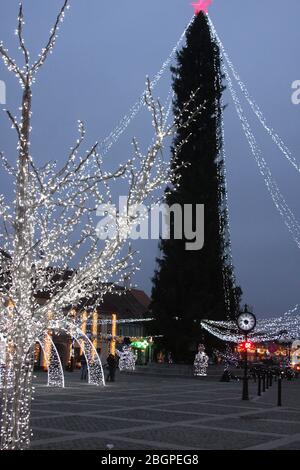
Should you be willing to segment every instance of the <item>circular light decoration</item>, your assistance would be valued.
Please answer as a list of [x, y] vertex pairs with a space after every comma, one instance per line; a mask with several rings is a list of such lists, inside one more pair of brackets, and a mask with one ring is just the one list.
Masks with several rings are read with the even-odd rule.
[[237, 319], [237, 324], [240, 330], [246, 333], [250, 332], [250, 331], [254, 330], [254, 329], [256, 325], [256, 318], [254, 314], [250, 312], [246, 311], [240, 314]]

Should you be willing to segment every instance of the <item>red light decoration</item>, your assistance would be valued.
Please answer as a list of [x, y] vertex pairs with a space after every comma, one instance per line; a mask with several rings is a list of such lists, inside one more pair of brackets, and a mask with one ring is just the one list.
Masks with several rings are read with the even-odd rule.
[[248, 351], [252, 349], [253, 349], [253, 343], [250, 341], [245, 341], [241, 343], [240, 343], [239, 347], [243, 350], [246, 351], [246, 350]]

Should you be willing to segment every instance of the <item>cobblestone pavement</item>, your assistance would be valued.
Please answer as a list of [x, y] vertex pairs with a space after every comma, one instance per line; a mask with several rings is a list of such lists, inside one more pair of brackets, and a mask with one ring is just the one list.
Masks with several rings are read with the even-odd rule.
[[67, 374], [67, 385], [65, 389], [50, 389], [45, 386], [46, 376], [41, 374], [37, 380], [32, 422], [34, 435], [31, 449], [96, 449], [103, 450], [112, 445], [115, 450], [180, 450], [223, 449], [300, 449], [300, 380], [289, 382], [283, 382], [283, 408], [276, 407], [276, 384], [260, 397], [256, 396], [256, 385], [250, 384], [251, 401], [247, 402], [241, 400], [241, 382], [221, 383], [215, 379], [204, 379], [148, 377], [132, 374], [118, 375], [117, 382], [100, 388], [80, 382], [78, 373]]

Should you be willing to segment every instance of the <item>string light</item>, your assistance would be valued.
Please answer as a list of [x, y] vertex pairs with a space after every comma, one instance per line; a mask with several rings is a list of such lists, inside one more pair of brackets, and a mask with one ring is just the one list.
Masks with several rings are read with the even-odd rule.
[[[6, 365], [3, 381], [2, 396], [1, 449], [26, 449], [30, 443], [30, 406], [33, 390], [34, 345], [37, 339], [50, 330], [57, 332], [65, 331], [83, 344], [88, 366], [89, 382], [97, 385], [104, 384], [102, 365], [96, 350], [87, 336], [78, 330], [78, 325], [72, 319], [72, 310], [78, 306], [84, 311], [92, 304], [94, 311], [101, 305], [104, 295], [115, 291], [115, 287], [137, 269], [131, 249], [126, 250], [128, 235], [136, 224], [135, 218], [131, 216], [131, 208], [146, 204], [149, 198], [172, 182], [175, 188], [179, 185], [178, 168], [183, 165], [179, 160], [179, 149], [188, 142], [188, 137], [175, 148], [175, 158], [171, 164], [163, 160], [164, 141], [173, 136], [179, 127], [188, 127], [190, 123], [202, 110], [204, 106], [197, 106], [192, 112], [187, 112], [198, 91], [192, 93], [181, 114], [167, 124], [168, 116], [157, 101], [153, 97], [152, 90], [170, 63], [170, 56], [152, 82], [147, 81], [147, 89], [142, 101], [152, 116], [152, 122], [155, 138], [146, 151], [141, 150], [136, 139], [133, 143], [133, 157], [115, 170], [107, 173], [103, 168], [103, 147], [97, 142], [84, 151], [86, 130], [83, 122], [78, 121], [78, 136], [62, 166], [57, 162], [50, 162], [40, 168], [36, 166], [30, 151], [32, 92], [32, 87], [38, 72], [54, 49], [59, 29], [69, 5], [66, 0], [57, 17], [47, 43], [36, 60], [32, 65], [23, 36], [23, 10], [21, 4], [19, 12], [17, 34], [25, 62], [24, 68], [20, 68], [10, 56], [4, 45], [0, 42], [0, 55], [8, 69], [18, 77], [23, 91], [19, 119], [6, 111], [17, 137], [18, 160], [15, 166], [10, 165], [2, 154], [0, 161], [3, 167], [13, 181], [15, 192], [15, 200], [8, 203], [2, 195], [0, 201], [0, 214], [3, 221], [0, 235], [3, 251], [0, 252], [1, 276], [0, 294], [3, 312], [0, 316], [0, 330], [6, 341]], [[96, 208], [101, 204], [113, 204], [111, 184], [123, 178], [127, 184], [128, 211], [124, 214], [118, 214], [116, 236], [100, 242], [95, 224]], [[104, 142], [107, 149], [111, 143], [111, 137]], [[122, 125], [114, 135], [120, 135]], [[55, 375], [61, 366], [57, 363]], [[172, 52], [174, 56], [178, 46]], [[73, 264], [77, 269], [69, 268]]]
[[[182, 119], [195, 97], [195, 91], [183, 111], [171, 124], [167, 125], [171, 107], [170, 100], [166, 114], [152, 96], [152, 91], [168, 68], [194, 17], [152, 82], [147, 81], [147, 89], [122, 120], [102, 143], [97, 142], [87, 150], [83, 151], [86, 130], [82, 121], [78, 122], [79, 137], [71, 149], [64, 166], [59, 167], [57, 162], [49, 163], [40, 169], [36, 167], [30, 152], [32, 86], [37, 73], [53, 51], [61, 23], [69, 6], [66, 0], [60, 10], [46, 46], [32, 65], [23, 37], [23, 11], [20, 5], [17, 32], [19, 46], [23, 53], [25, 64], [23, 68], [19, 67], [0, 41], [0, 54], [8, 70], [16, 75], [23, 90], [20, 120], [7, 111], [13, 129], [17, 132], [19, 158], [16, 167], [10, 165], [1, 153], [1, 164], [10, 177], [14, 177], [15, 199], [11, 205], [0, 197], [0, 213], [4, 223], [4, 232], [0, 234], [4, 250], [0, 255], [3, 280], [0, 289], [3, 304], [9, 301], [10, 305], [0, 317], [0, 330], [6, 341], [6, 368], [3, 381], [3, 411], [1, 429], [1, 449], [24, 449], [30, 445], [30, 404], [33, 391], [32, 385], [34, 356], [32, 345], [37, 337], [52, 329], [56, 331], [66, 331], [82, 345], [87, 359], [90, 383], [104, 384], [104, 376], [100, 359], [91, 341], [66, 314], [66, 309], [78, 306], [84, 297], [88, 305], [93, 300], [95, 309], [100, 305], [106, 292], [114, 292], [114, 287], [136, 268], [133, 262], [133, 253], [123, 254], [126, 241], [119, 235], [128, 232], [135, 223], [128, 213], [118, 217], [118, 236], [113, 240], [107, 239], [101, 247], [96, 233], [94, 217], [97, 204], [112, 203], [110, 183], [122, 178], [128, 182], [128, 196], [129, 206], [137, 206], [143, 203], [157, 191], [172, 182], [176, 188], [179, 182], [175, 175], [182, 163], [178, 161], [178, 151], [189, 139], [179, 143], [172, 166], [161, 157], [164, 140], [173, 135], [179, 126], [187, 127], [204, 106], [197, 107], [182, 124]], [[133, 157], [114, 171], [105, 173], [102, 165], [104, 156], [127, 128], [144, 103], [152, 115], [155, 138], [146, 153], [142, 153], [136, 140], [133, 145], [134, 151]], [[237, 96], [227, 66], [223, 64], [226, 77], [240, 119], [251, 149], [274, 203], [297, 244], [300, 248], [300, 227], [293, 213], [286, 203], [261, 153]], [[298, 337], [299, 331], [299, 316], [286, 315], [280, 320], [274, 319], [268, 324], [261, 323], [261, 331], [255, 333], [251, 340], [274, 337], [279, 327]], [[225, 341], [241, 340], [233, 324], [221, 325], [203, 321], [202, 326]], [[295, 163], [284, 144], [271, 131], [272, 137], [289, 156], [290, 160]], [[75, 270], [68, 270], [68, 266], [75, 260], [78, 253], [83, 254]], [[37, 300], [40, 294], [46, 292], [49, 299], [42, 306]], [[79, 239], [73, 240], [74, 229], [83, 226]], [[261, 117], [255, 103], [248, 96], [257, 115]], [[230, 65], [227, 61], [230, 71], [235, 72]], [[223, 200], [225, 207], [228, 200]]]
[[[135, 103], [130, 109], [128, 113], [120, 120], [118, 124], [110, 133], [100, 144], [101, 148], [101, 153], [102, 157], [106, 155], [115, 143], [117, 143], [119, 139], [126, 130], [130, 124], [133, 119], [137, 116], [140, 110], [141, 110], [145, 103], [144, 97], [147, 92], [147, 81], [146, 83], [146, 87], [142, 93], [139, 98]], [[187, 31], [194, 21], [196, 16], [193, 16], [174, 47], [169, 55], [162, 65], [161, 69], [158, 71], [151, 82], [151, 87], [152, 91], [156, 87], [166, 71], [169, 70], [171, 64], [174, 57], [185, 37]], [[168, 112], [166, 115], [166, 123], [168, 116]]]
[[208, 361], [209, 359], [205, 352], [205, 348], [203, 344], [199, 344], [198, 351], [195, 357], [194, 364], [194, 376], [207, 376]]
[[250, 94], [245, 84], [241, 79], [226, 50], [220, 38], [210, 17], [208, 15], [210, 27], [213, 33], [217, 40], [219, 46], [221, 50], [223, 56], [233, 76], [237, 82], [245, 98], [249, 104], [252, 110], [267, 133], [272, 139], [282, 153], [292, 166], [300, 173], [300, 167], [296, 159], [290, 150], [286, 145], [281, 138], [268, 123], [266, 118], [258, 105]]
[[120, 372], [125, 371], [127, 371], [134, 372], [136, 367], [136, 358], [130, 346], [124, 346], [122, 351], [116, 350], [116, 352], [119, 357], [119, 361], [118, 365]]
[[[239, 303], [239, 299], [237, 298], [236, 285], [231, 242], [230, 225], [229, 203], [228, 198], [227, 172], [226, 165], [227, 159], [225, 147], [225, 142], [224, 119], [223, 113], [224, 105], [223, 100], [221, 100], [220, 122], [221, 130], [218, 146], [220, 151], [220, 156], [221, 160], [218, 165], [218, 185], [219, 207], [219, 233], [223, 243], [224, 257], [222, 267], [223, 280], [227, 318], [230, 319], [238, 307]], [[236, 305], [232, 305], [231, 299], [231, 295], [233, 295], [234, 303]], [[217, 116], [219, 112], [219, 105], [217, 105], [216, 114]]]
[[248, 141], [250, 148], [260, 172], [264, 179], [264, 181], [275, 206], [280, 214], [293, 239], [300, 249], [300, 227], [298, 222], [296, 219], [294, 214], [286, 202], [275, 180], [272, 175], [271, 171], [266, 162], [258, 145], [249, 123], [246, 117], [235, 90], [227, 68], [223, 63], [223, 68], [230, 91], [239, 117], [246, 137]]
[[[235, 107], [250, 148], [260, 172], [264, 179], [264, 181], [271, 197], [284, 222], [297, 245], [300, 249], [300, 226], [294, 214], [286, 202], [275, 180], [272, 175], [271, 171], [266, 162], [258, 145], [250, 125], [241, 104], [235, 89], [228, 69], [224, 61], [223, 62], [223, 69], [230, 92], [234, 102]], [[213, 35], [216, 39], [222, 51], [224, 48], [210, 19], [209, 22]]]
[[[126, 318], [122, 319], [118, 319], [116, 320], [108, 319], [98, 319], [97, 322], [98, 325], [105, 325], [115, 323], [120, 324], [137, 323], [141, 323], [154, 321], [154, 318]], [[88, 324], [92, 322], [90, 321], [88, 321]]]
[[[295, 314], [299, 309], [299, 303], [297, 305], [282, 315], [277, 317], [258, 320], [255, 330], [248, 335], [249, 340], [255, 343], [284, 339], [287, 341], [292, 341], [298, 339], [300, 334], [300, 313]], [[206, 320], [201, 322], [201, 326], [214, 336], [226, 342], [239, 343], [244, 340], [244, 336], [240, 332], [235, 321], [218, 321]]]
[[65, 388], [65, 382], [63, 369], [60, 357], [56, 347], [50, 335], [46, 333], [40, 338], [37, 338], [38, 343], [39, 343], [44, 355], [47, 366], [48, 378], [47, 385], [50, 387], [61, 388]]
[[59, 335], [64, 332], [77, 342], [80, 347], [81, 348], [86, 360], [88, 372], [88, 383], [92, 385], [101, 386], [105, 386], [105, 381], [103, 369], [101, 360], [95, 347], [86, 333], [73, 322], [69, 320], [55, 319], [50, 322], [49, 326], [52, 331]]
[[230, 345], [228, 344], [227, 344], [224, 352], [216, 349], [213, 351], [216, 358], [222, 359], [221, 360], [223, 364], [224, 362], [224, 369], [225, 371], [229, 371], [230, 367], [232, 367], [232, 366], [236, 368], [238, 367], [240, 358], [238, 353], [233, 351]]

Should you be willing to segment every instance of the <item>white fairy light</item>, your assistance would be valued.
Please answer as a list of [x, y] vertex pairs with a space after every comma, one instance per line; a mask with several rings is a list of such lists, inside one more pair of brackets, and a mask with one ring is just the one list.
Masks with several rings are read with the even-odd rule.
[[258, 120], [288, 161], [299, 173], [300, 171], [300, 166], [294, 156], [290, 150], [286, 145], [281, 138], [268, 123], [266, 118], [258, 105], [250, 94], [245, 84], [241, 79], [226, 50], [223, 43], [220, 38], [212, 21], [208, 15], [210, 27], [216, 39], [221, 50], [223, 56], [228, 66], [231, 71], [233, 76], [237, 82], [244, 96]]
[[[37, 167], [30, 152], [32, 89], [35, 78], [54, 48], [60, 25], [64, 18], [69, 2], [65, 0], [56, 20], [46, 45], [35, 62], [31, 63], [23, 37], [23, 9], [20, 5], [18, 24], [18, 36], [26, 65], [21, 69], [9, 55], [1, 41], [0, 46], [0, 55], [8, 69], [16, 75], [23, 90], [19, 119], [7, 110], [7, 115], [17, 135], [18, 162], [14, 167], [1, 155], [0, 162], [14, 182], [15, 198], [10, 203], [0, 195], [0, 214], [3, 223], [0, 230], [1, 248], [0, 254], [1, 268], [0, 296], [2, 303], [2, 313], [0, 317], [0, 331], [6, 342], [6, 366], [4, 374], [2, 394], [1, 449], [26, 449], [30, 443], [30, 406], [33, 390], [34, 345], [37, 338], [49, 331], [65, 331], [77, 340], [83, 343], [88, 365], [90, 383], [104, 384], [102, 366], [98, 354], [88, 337], [78, 330], [78, 326], [72, 317], [72, 309], [80, 305], [80, 311], [85, 311], [92, 305], [94, 311], [99, 307], [105, 294], [115, 291], [115, 286], [136, 269], [131, 249], [126, 253], [127, 239], [123, 234], [129, 234], [136, 221], [130, 214], [130, 208], [140, 206], [171, 182], [176, 188], [179, 182], [177, 169], [183, 164], [178, 160], [178, 149], [187, 142], [188, 137], [176, 147], [172, 166], [162, 156], [164, 141], [173, 136], [179, 126], [187, 127], [203, 107], [198, 105], [183, 122], [183, 117], [197, 93], [192, 93], [190, 101], [184, 106], [182, 114], [176, 116], [171, 124], [166, 125], [166, 116], [160, 105], [152, 96], [153, 85], [148, 81], [144, 101], [153, 118], [154, 142], [145, 152], [141, 151], [135, 139], [133, 157], [114, 171], [108, 172], [103, 170], [101, 150], [98, 141], [84, 152], [86, 130], [82, 121], [77, 122], [79, 135], [62, 166], [57, 162], [49, 162], [41, 168]], [[95, 219], [97, 207], [101, 204], [112, 204], [110, 185], [121, 178], [127, 182], [128, 194], [128, 212], [117, 217], [117, 237], [103, 241], [99, 241]], [[169, 58], [164, 65], [163, 70], [169, 66]], [[154, 85], [159, 79], [159, 73], [154, 80]], [[69, 269], [69, 265], [76, 265], [75, 269]]]
[[[294, 214], [286, 202], [263, 156], [261, 151], [241, 104], [235, 89], [228, 68], [223, 60], [223, 69], [230, 92], [239, 118], [246, 137], [248, 141], [250, 148], [260, 172], [264, 179], [264, 181], [275, 206], [297, 245], [300, 249], [300, 226]], [[215, 37], [222, 52], [224, 47], [219, 38], [215, 29], [215, 28], [210, 19], [209, 22], [213, 36]]]
[[[119, 139], [128, 127], [132, 120], [137, 116], [139, 112], [145, 104], [144, 99], [145, 94], [147, 91], [147, 85], [140, 97], [130, 109], [128, 113], [121, 119], [116, 127], [110, 133], [100, 144], [102, 157], [106, 155], [112, 147]], [[160, 70], [159, 70], [151, 81], [151, 87], [153, 91], [165, 73], [169, 68], [175, 55], [184, 39], [187, 31], [194, 21], [196, 16], [193, 16], [166, 60], [164, 62]], [[166, 120], [167, 122], [168, 113], [166, 115]]]
[[[114, 320], [110, 319], [98, 319], [97, 322], [98, 325], [103, 325], [115, 323], [118, 324], [140, 323], [155, 321], [154, 320], [154, 318], [148, 317], [146, 318], [127, 318]], [[88, 323], [90, 322], [92, 321], [88, 321]]]
[[[228, 320], [233, 315], [238, 307], [239, 303], [236, 292], [236, 283], [234, 271], [233, 259], [231, 243], [230, 224], [227, 178], [225, 140], [224, 121], [223, 111], [224, 107], [223, 101], [221, 98], [221, 107], [220, 120], [221, 132], [219, 138], [219, 146], [221, 162], [219, 163], [218, 172], [219, 220], [219, 230], [220, 236], [223, 242], [224, 258], [222, 265], [223, 282], [224, 286], [225, 301]], [[236, 305], [232, 306], [231, 299], [232, 294]], [[216, 104], [216, 113], [219, 113], [219, 108]]]
[[[248, 335], [248, 339], [255, 343], [256, 343], [281, 339], [286, 339], [288, 342], [299, 338], [300, 332], [300, 313], [295, 313], [299, 311], [299, 303], [297, 305], [282, 315], [274, 318], [258, 319], [255, 330]], [[235, 321], [218, 321], [206, 320], [201, 322], [201, 326], [213, 335], [224, 341], [229, 342], [238, 343], [243, 341], [244, 337], [240, 332]]]
[[98, 386], [105, 385], [104, 373], [100, 357], [99, 357], [98, 353], [93, 344], [86, 334], [81, 330], [78, 327], [73, 337], [75, 338], [79, 345], [82, 345], [83, 353], [86, 359], [88, 372], [88, 383], [92, 385], [96, 385]]
[[284, 222], [297, 245], [300, 249], [300, 228], [299, 224], [280, 191], [278, 186], [272, 175], [271, 171], [266, 162], [258, 145], [247, 118], [242, 107], [239, 99], [237, 95], [227, 68], [223, 62], [223, 68], [230, 91], [247, 140], [260, 172], [264, 179], [264, 181], [275, 206], [283, 219]]
[[222, 351], [215, 349], [213, 352], [216, 357], [221, 359], [224, 364], [224, 370], [227, 371], [232, 367], [238, 368], [240, 358], [238, 353], [232, 350], [232, 348], [228, 343], [224, 351]]
[[205, 348], [203, 344], [198, 345], [198, 351], [196, 355], [195, 354], [194, 365], [194, 376], [207, 376], [207, 374], [208, 362], [209, 358], [205, 352]]
[[[88, 374], [88, 384], [100, 386], [105, 385], [104, 373], [101, 361], [97, 351], [88, 336], [78, 327], [73, 323], [66, 321], [63, 324], [60, 320], [58, 334], [63, 332], [76, 341], [82, 350], [87, 362]], [[41, 347], [45, 358], [48, 370], [48, 386], [53, 387], [64, 388], [65, 384], [64, 374], [60, 358], [55, 345], [50, 335], [46, 333], [42, 337], [37, 340]], [[58, 326], [56, 320], [54, 323], [49, 325], [49, 327], [55, 330]], [[50, 344], [50, 348], [45, 347], [45, 343]]]
[[118, 365], [120, 372], [124, 371], [128, 371], [132, 372], [135, 371], [136, 365], [136, 358], [130, 346], [124, 346], [122, 350], [123, 351], [116, 350], [116, 352], [119, 357], [119, 361]]
[[[47, 385], [50, 387], [64, 388], [65, 384], [64, 374], [62, 365], [61, 360], [55, 345], [50, 335], [46, 333], [41, 338], [37, 338], [37, 342], [38, 342], [43, 352], [46, 362], [47, 366], [48, 378]], [[50, 348], [45, 347], [45, 343], [50, 345]]]

